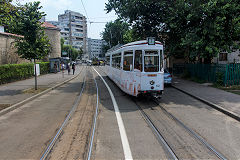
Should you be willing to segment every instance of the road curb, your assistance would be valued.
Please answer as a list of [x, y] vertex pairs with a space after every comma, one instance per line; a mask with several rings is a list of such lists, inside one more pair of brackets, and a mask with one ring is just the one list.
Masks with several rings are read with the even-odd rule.
[[73, 77], [58, 84], [48, 89], [33, 96], [26, 99], [11, 106], [7, 108], [0, 111], [0, 116], [1, 116], [9, 112], [14, 110], [23, 105], [41, 96], [55, 89], [56, 88], [57, 88], [65, 84], [79, 76], [83, 69], [77, 74], [77, 75]]
[[198, 96], [196, 96], [188, 92], [173, 85], [172, 86], [172, 87], [192, 97], [206, 104], [219, 111], [223, 113], [224, 114], [225, 114], [238, 121], [240, 121], [240, 115], [237, 115], [237, 114], [222, 107], [216, 104], [202, 98]]

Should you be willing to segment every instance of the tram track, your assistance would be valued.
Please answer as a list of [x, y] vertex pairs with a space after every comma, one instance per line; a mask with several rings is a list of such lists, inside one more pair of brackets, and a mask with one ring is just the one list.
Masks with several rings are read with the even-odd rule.
[[[147, 113], [153, 112], [151, 113], [156, 112], [156, 109], [160, 111], [172, 121], [171, 123], [175, 123], [175, 125], [180, 127], [181, 129], [185, 131], [187, 136], [191, 137], [191, 140], [196, 141], [193, 143], [196, 143], [203, 148], [204, 148], [205, 152], [211, 155], [212, 157], [205, 156], [208, 155], [198, 151], [200, 150], [194, 150], [195, 146], [190, 143], [186, 146], [182, 144], [182, 147], [189, 150], [193, 149], [193, 152], [198, 152], [198, 154], [196, 154], [196, 157], [190, 157], [190, 159], [202, 158], [207, 159], [218, 159], [226, 159], [225, 154], [229, 156], [224, 150], [223, 154], [221, 153], [222, 147], [220, 147], [214, 143], [205, 136], [207, 135], [202, 136], [202, 131], [197, 130], [197, 131], [194, 130], [190, 127], [185, 124], [177, 118], [171, 113], [166, 110], [162, 104], [160, 104], [159, 100], [155, 99], [154, 98], [153, 103], [156, 105], [152, 105], [155, 107], [150, 106], [152, 107], [146, 105], [144, 109], [140, 106], [138, 105], [140, 111], [143, 118], [147, 123], [150, 128], [151, 128], [158, 140], [162, 145], [164, 143], [169, 146], [165, 147], [166, 148], [170, 148], [170, 150], [165, 149], [169, 155], [169, 159], [186, 159], [186, 157], [185, 157], [180, 154], [180, 157], [179, 154], [176, 150], [179, 150], [178, 152], [180, 152], [180, 150], [175, 146], [170, 143], [169, 145], [168, 137], [166, 138], [165, 139], [166, 135], [162, 136], [162, 138], [160, 138], [160, 137], [162, 130], [157, 126], [160, 125], [153, 120], [153, 119], [157, 117], [152, 117], [153, 115]], [[106, 74], [102, 69], [103, 68], [99, 67], [100, 70]], [[146, 107], [147, 108], [148, 108], [147, 112], [145, 112]], [[162, 116], [157, 114], [154, 116]], [[160, 139], [166, 140], [163, 142]], [[217, 148], [216, 149], [213, 145], [217, 146]], [[172, 157], [171, 153], [175, 154]], [[136, 100], [136, 98], [132, 97], [133, 99]], [[198, 102], [202, 103], [204, 102], [200, 101]], [[172, 158], [175, 157], [177, 158]]]
[[67, 124], [77, 108], [83, 93], [85, 87], [86, 79], [86, 73], [85, 71], [85, 75], [84, 75], [82, 87], [79, 95], [76, 99], [73, 105], [73, 106], [66, 117], [64, 121], [58, 130], [55, 136], [54, 136], [44, 152], [41, 157], [40, 160], [44, 160], [48, 157], [56, 142], [60, 136], [63, 131], [64, 128]]
[[157, 138], [159, 142], [163, 145], [166, 151], [167, 152], [168, 152], [169, 157], [167, 158], [171, 159], [178, 160], [177, 156], [176, 155], [172, 149], [164, 138], [161, 134], [157, 127], [155, 125], [152, 121], [150, 117], [146, 114], [140, 106], [135, 102], [135, 103], [139, 109], [141, 114], [149, 126], [150, 127]]
[[159, 105], [159, 103], [158, 100], [154, 99], [154, 101], [157, 105], [158, 104], [161, 109], [162, 110], [172, 119], [181, 126], [193, 136], [197, 139], [206, 147], [212, 152], [220, 159], [222, 160], [226, 160], [227, 158], [218, 151], [210, 144], [203, 138], [190, 128], [188, 127], [182, 122], [178, 119], [172, 114], [165, 109], [164, 110], [163, 106]]
[[[41, 158], [41, 160], [48, 159], [72, 159], [74, 156], [74, 160], [77, 157], [81, 159], [86, 159], [90, 160], [91, 159], [93, 147], [98, 114], [98, 106], [99, 102], [98, 95], [98, 86], [96, 81], [96, 77], [94, 77], [92, 69], [88, 69], [91, 67], [87, 67], [85, 73], [81, 91], [71, 110], [62, 124], [57, 133], [49, 144], [47, 148]], [[82, 143], [82, 141], [86, 141], [86, 143]], [[88, 125], [92, 123], [92, 126]], [[96, 91], [96, 97], [95, 94], [95, 89]]]
[[[97, 82], [95, 77], [93, 77], [94, 79], [95, 84], [96, 88], [97, 95], [96, 96], [97, 99], [96, 102], [95, 115], [94, 116], [92, 125], [90, 134], [89, 135], [90, 142], [88, 146], [87, 154], [86, 159], [89, 160], [91, 159], [94, 142], [95, 133], [97, 122], [98, 113], [99, 109], [99, 90]], [[90, 70], [93, 72], [95, 72], [92, 69]]]
[[[170, 113], [162, 106], [159, 104], [159, 100], [155, 99], [152, 99], [155, 104], [157, 105], [157, 110], [159, 107], [161, 112], [162, 111], [165, 115], [171, 119], [179, 126], [180, 126], [186, 131], [195, 139], [199, 142], [205, 147], [219, 159], [224, 160], [228, 159], [223, 155], [203, 138], [198, 134], [190, 128], [188, 127], [182, 122]], [[152, 130], [155, 135], [158, 139], [158, 140], [163, 146], [168, 153], [170, 159], [183, 159], [183, 157], [179, 156], [172, 146], [168, 143], [168, 138], [163, 136], [160, 129], [159, 129], [157, 124], [155, 124], [151, 118], [151, 116], [146, 112], [144, 110], [138, 103], [134, 97], [133, 100], [139, 109], [141, 113], [141, 114], [149, 126]], [[156, 112], [156, 109], [152, 109], [152, 107], [150, 107], [151, 111], [149, 112]], [[197, 157], [200, 158], [202, 157]]]

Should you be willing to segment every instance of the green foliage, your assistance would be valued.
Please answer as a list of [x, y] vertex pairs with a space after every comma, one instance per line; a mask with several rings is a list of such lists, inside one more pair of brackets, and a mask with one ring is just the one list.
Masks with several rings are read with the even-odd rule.
[[72, 60], [76, 60], [76, 58], [80, 56], [81, 57], [83, 53], [83, 50], [82, 49], [78, 50], [74, 48], [70, 45], [63, 45], [62, 51], [66, 52], [67, 53], [67, 57], [68, 55]]
[[239, 0], [171, 0], [163, 0], [159, 1], [153, 0], [108, 0], [106, 7], [107, 11], [115, 10], [115, 11], [121, 19], [127, 20], [136, 31], [135, 34], [143, 39], [150, 36], [153, 36], [166, 43], [166, 51], [175, 56], [186, 56], [191, 61], [195, 61], [197, 57], [206, 59], [206, 62], [208, 62], [221, 51], [231, 51], [231, 45], [238, 49], [240, 46], [236, 42], [240, 41], [239, 37], [240, 31], [240, 7]]
[[62, 38], [60, 39], [61, 49], [61, 53], [63, 51], [64, 43], [64, 38]]
[[[1, 65], [0, 68], [0, 84], [2, 84], [12, 82], [14, 81], [26, 79], [32, 77], [34, 73], [34, 64], [32, 63], [25, 63], [23, 64], [11, 64]], [[50, 62], [40, 62], [38, 63], [40, 66], [40, 74], [44, 74], [49, 73], [49, 68], [50, 70], [49, 63]]]
[[216, 75], [216, 80], [215, 85], [219, 86], [223, 86], [224, 84], [224, 73], [220, 72], [217, 72]]
[[129, 29], [131, 30], [127, 30], [123, 36], [123, 40], [125, 44], [128, 43], [140, 40], [142, 39], [138, 36], [137, 35], [136, 30], [134, 29]]
[[40, 69], [40, 74], [45, 74], [50, 73], [50, 63], [48, 62], [37, 62], [38, 65], [39, 63]]
[[41, 25], [40, 19], [45, 15], [44, 13], [39, 11], [42, 7], [40, 6], [40, 2], [36, 2], [30, 3], [32, 2], [28, 3], [27, 3], [18, 10], [18, 16], [17, 16], [10, 22], [9, 31], [12, 33], [18, 34], [24, 36], [24, 37], [17, 39], [16, 48], [17, 46], [18, 51], [17, 51], [21, 58], [24, 58], [29, 60], [34, 59], [41, 59], [45, 57], [49, 54], [50, 50], [50, 45], [49, 41], [45, 35], [44, 30], [44, 29]]
[[124, 42], [124, 38], [123, 38], [125, 33], [129, 30], [129, 25], [125, 22], [123, 22], [117, 19], [113, 23], [112, 21], [107, 23], [104, 30], [101, 34], [102, 38], [106, 41], [109, 47], [110, 48], [114, 46], [119, 44], [123, 44]]
[[190, 72], [186, 69], [184, 69], [182, 76], [182, 78], [186, 78], [187, 79], [191, 77], [191, 76]]
[[13, 19], [16, 14], [16, 12], [17, 8], [13, 5], [11, 4], [12, 0], [1, 0], [0, 3], [0, 25], [8, 25], [9, 21]]

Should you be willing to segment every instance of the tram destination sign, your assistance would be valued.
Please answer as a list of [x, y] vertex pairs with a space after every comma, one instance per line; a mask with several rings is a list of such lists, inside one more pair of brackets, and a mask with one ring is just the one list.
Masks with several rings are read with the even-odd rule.
[[155, 37], [148, 37], [147, 39], [148, 45], [155, 45]]

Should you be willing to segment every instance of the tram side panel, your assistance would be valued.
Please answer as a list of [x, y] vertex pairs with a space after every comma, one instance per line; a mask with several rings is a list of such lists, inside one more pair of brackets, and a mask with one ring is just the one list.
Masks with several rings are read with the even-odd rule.
[[122, 69], [122, 73], [121, 82], [122, 80], [121, 88], [123, 91], [131, 95], [136, 96], [137, 96], [137, 90], [136, 85], [137, 87], [136, 81], [136, 77], [135, 77], [133, 72], [127, 71], [123, 71]]

